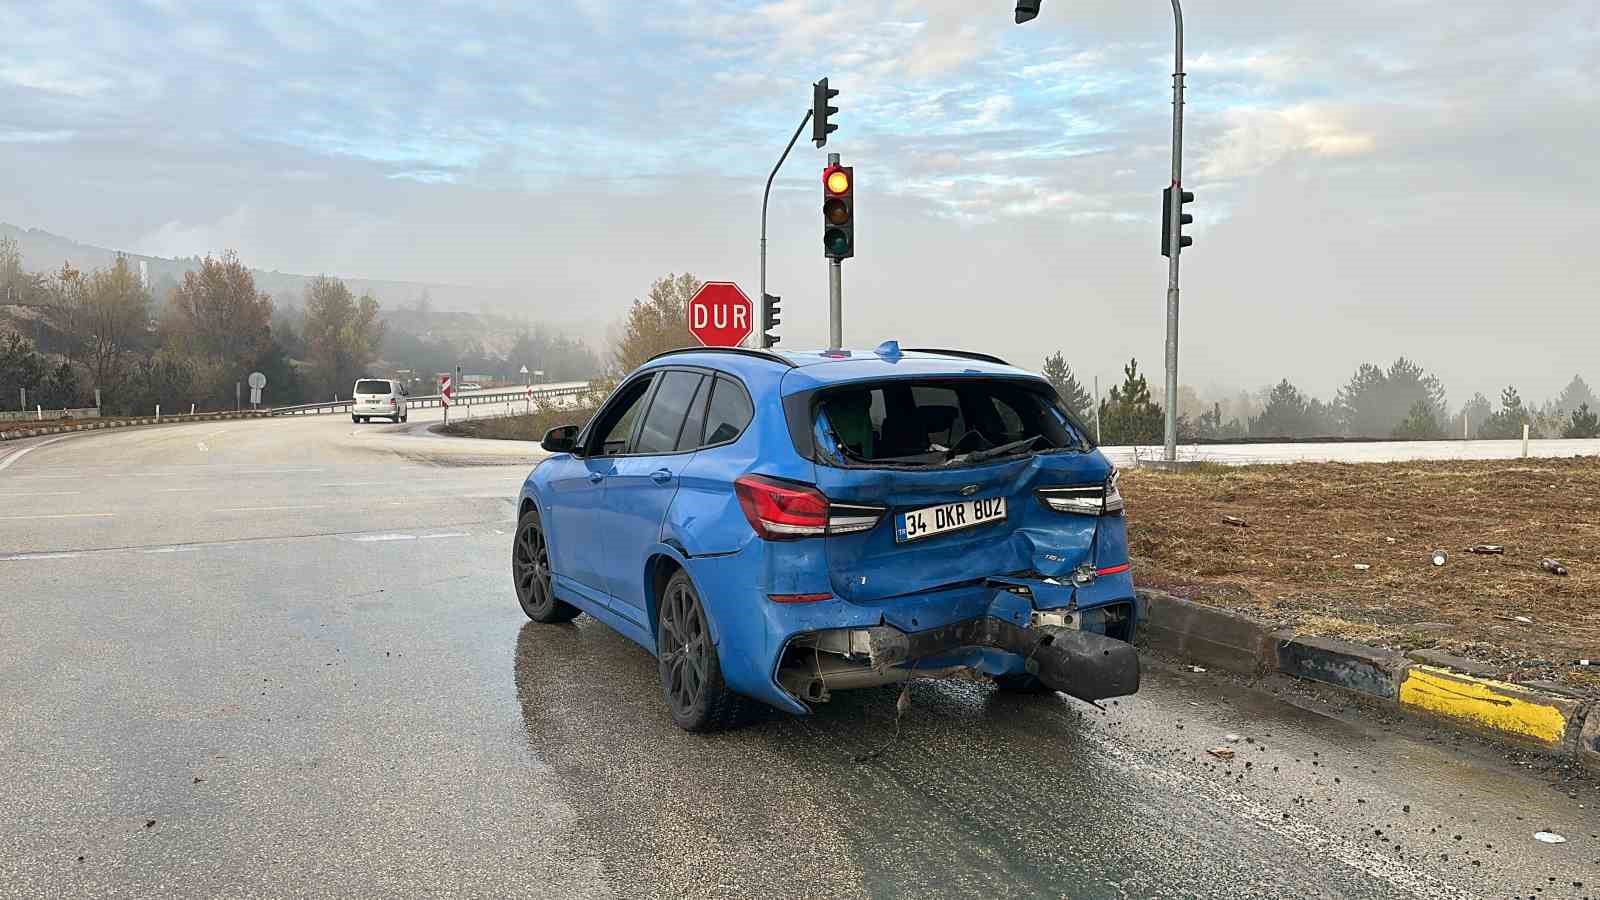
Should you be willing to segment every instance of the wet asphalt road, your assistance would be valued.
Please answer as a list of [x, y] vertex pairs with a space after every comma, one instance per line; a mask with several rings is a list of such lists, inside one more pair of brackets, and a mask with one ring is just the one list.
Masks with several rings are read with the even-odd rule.
[[[513, 445], [487, 450], [466, 467], [423, 451], [432, 439], [328, 418], [191, 425], [74, 437], [0, 464], [0, 860], [0, 896], [387, 896], [1600, 897], [1600, 794], [1591, 782], [1430, 733], [1348, 716], [1312, 697], [1283, 697], [1151, 661], [1142, 693], [1100, 711], [1064, 699], [1003, 697], [978, 684], [920, 683], [894, 743], [894, 689], [845, 694], [808, 721], [773, 715], [740, 732], [700, 738], [673, 729], [661, 701], [652, 658], [587, 617], [560, 628], [527, 623], [515, 605], [507, 570], [514, 493], [527, 468]], [[1242, 736], [1231, 764], [1206, 755], [1229, 731]], [[1533, 841], [1541, 828], [1567, 836], [1560, 846]]]

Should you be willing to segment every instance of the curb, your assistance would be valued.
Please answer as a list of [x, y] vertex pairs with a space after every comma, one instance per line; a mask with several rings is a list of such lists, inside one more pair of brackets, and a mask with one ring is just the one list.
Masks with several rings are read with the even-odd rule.
[[1576, 761], [1600, 773], [1600, 702], [1485, 677], [1480, 666], [1439, 653], [1404, 654], [1343, 640], [1274, 629], [1268, 624], [1241, 614], [1174, 597], [1160, 590], [1136, 590], [1141, 617], [1140, 645], [1198, 663], [1245, 675], [1279, 674], [1338, 687], [1393, 707], [1409, 716]]
[[180, 414], [162, 417], [159, 421], [152, 417], [132, 418], [103, 421], [91, 419], [76, 421], [72, 424], [44, 425], [31, 429], [0, 432], [0, 442], [58, 434], [66, 434], [99, 429], [231, 419], [249, 419], [270, 417], [270, 413], [265, 411], [248, 412]]

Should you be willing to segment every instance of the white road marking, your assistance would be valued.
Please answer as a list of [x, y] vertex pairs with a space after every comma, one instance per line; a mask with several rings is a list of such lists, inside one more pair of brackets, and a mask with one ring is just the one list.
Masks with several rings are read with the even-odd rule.
[[69, 552], [58, 552], [56, 553], [28, 553], [0, 556], [0, 562], [39, 560], [66, 559], [78, 557], [81, 553]]
[[325, 505], [283, 505], [279, 506], [267, 506], [224, 508], [213, 510], [217, 512], [232, 512], [275, 511], [317, 509], [327, 508]]
[[199, 546], [191, 545], [186, 546], [175, 546], [151, 548], [141, 550], [142, 553], [151, 554], [166, 554], [188, 552], [192, 552], [201, 549]]
[[471, 536], [465, 532], [449, 532], [447, 533], [425, 534], [418, 537], [424, 540], [462, 537]]
[[209, 446], [203, 441], [196, 444], [198, 450], [202, 452], [209, 452]]
[[115, 516], [110, 513], [84, 513], [80, 514], [50, 514], [0, 517], [0, 520], [26, 520], [49, 519], [94, 518], [107, 518]]
[[54, 491], [52, 492], [38, 492], [10, 493], [0, 494], [0, 497], [28, 497], [76, 495], [82, 493], [79, 491]]
[[208, 490], [209, 489], [195, 487], [197, 488], [180, 488], [158, 489], [158, 492], [199, 492]]
[[386, 482], [378, 481], [371, 481], [367, 482], [336, 482], [319, 484], [318, 487], [346, 487], [369, 486], [377, 486], [386, 484]]
[[416, 536], [408, 534], [371, 534], [367, 535], [359, 535], [348, 538], [356, 542], [382, 542], [415, 540]]
[[42, 447], [50, 445], [73, 436], [74, 435], [64, 435], [43, 441], [37, 444], [22, 448], [0, 459], [0, 471], [4, 470], [29, 453]]

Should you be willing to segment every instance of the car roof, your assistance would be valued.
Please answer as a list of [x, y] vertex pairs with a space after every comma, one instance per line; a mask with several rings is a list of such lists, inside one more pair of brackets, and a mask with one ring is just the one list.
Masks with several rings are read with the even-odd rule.
[[902, 377], [959, 376], [1019, 377], [1040, 380], [1037, 374], [1009, 365], [997, 357], [968, 351], [929, 349], [900, 349], [895, 342], [886, 342], [875, 349], [823, 350], [760, 350], [745, 348], [688, 348], [662, 353], [648, 361], [641, 369], [672, 365], [705, 365], [742, 375], [759, 370], [790, 369], [784, 380], [784, 394], [847, 382]]

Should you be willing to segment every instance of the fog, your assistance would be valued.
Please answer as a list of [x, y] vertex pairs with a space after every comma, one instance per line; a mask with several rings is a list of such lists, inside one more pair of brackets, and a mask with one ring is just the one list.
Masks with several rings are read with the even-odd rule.
[[[1167, 182], [1169, 22], [1160, 3], [1147, 15], [1113, 3], [1051, 3], [1027, 29], [1010, 25], [1009, 5], [891, 0], [844, 5], [792, 1], [766, 4], [552, 5], [503, 16], [487, 9], [410, 26], [404, 18], [308, 8], [288, 17], [176, 8], [147, 20], [112, 4], [52, 4], [7, 11], [19, 58], [0, 70], [0, 97], [16, 114], [0, 135], [0, 220], [98, 245], [168, 257], [236, 249], [255, 268], [482, 288], [482, 302], [562, 327], [597, 344], [628, 303], [668, 271], [737, 281], [755, 297], [761, 184], [823, 73], [843, 90], [833, 150], [857, 168], [857, 257], [844, 263], [844, 329], [848, 344], [903, 343], [982, 348], [1034, 368], [1059, 348], [1082, 379], [1109, 386], [1130, 356], [1159, 381], [1167, 266], [1157, 251], [1160, 190]], [[1600, 97], [1578, 74], [1600, 60], [1600, 23], [1592, 3], [1432, 6], [1370, 2], [1333, 9], [1191, 2], [1187, 186], [1196, 192], [1194, 244], [1183, 260], [1182, 376], [1204, 394], [1259, 389], [1285, 377], [1325, 400], [1365, 361], [1385, 365], [1404, 354], [1443, 380], [1452, 412], [1478, 391], [1492, 398], [1509, 382], [1534, 401], [1556, 394], [1576, 372], [1600, 380], [1600, 256], [1590, 250], [1600, 219], [1591, 149], [1600, 142]], [[820, 253], [819, 151], [802, 140], [773, 195], [769, 289], [785, 298], [784, 347], [826, 340], [826, 265]], [[358, 43], [340, 66], [307, 42], [311, 31]]]

